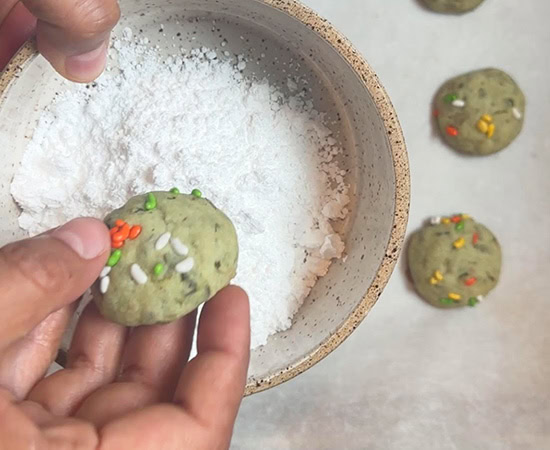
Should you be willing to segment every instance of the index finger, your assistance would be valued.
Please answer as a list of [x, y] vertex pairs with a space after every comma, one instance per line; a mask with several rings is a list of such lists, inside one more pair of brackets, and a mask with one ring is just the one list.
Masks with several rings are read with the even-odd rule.
[[246, 383], [250, 349], [250, 318], [248, 298], [243, 290], [234, 286], [229, 286], [220, 292], [204, 306], [200, 319], [198, 333], [198, 355], [186, 365], [175, 392], [174, 401], [182, 406], [197, 422], [210, 429], [223, 430], [228, 443], [232, 432], [233, 426], [243, 395]]
[[61, 75], [71, 80], [79, 82], [90, 82], [101, 74], [105, 65], [107, 49], [110, 32], [117, 22], [120, 16], [120, 10], [117, 0], [22, 0], [25, 5], [38, 19], [37, 28], [37, 42], [38, 48], [43, 55]]

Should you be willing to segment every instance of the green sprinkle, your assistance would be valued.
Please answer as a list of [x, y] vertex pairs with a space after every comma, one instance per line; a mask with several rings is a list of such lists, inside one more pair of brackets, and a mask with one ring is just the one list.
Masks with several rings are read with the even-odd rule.
[[154, 267], [153, 271], [156, 276], [157, 274], [157, 276], [161, 274], [164, 268], [163, 264], [159, 263], [157, 263]]
[[455, 94], [447, 94], [443, 99], [445, 103], [451, 103], [459, 97]]
[[113, 251], [108, 259], [107, 264], [107, 266], [113, 267], [114, 266], [118, 263], [121, 257], [122, 253], [123, 252], [119, 249]]
[[440, 301], [443, 304], [450, 305], [448, 304], [453, 304], [453, 300], [449, 298], [441, 298]]
[[202, 194], [200, 190], [198, 189], [193, 189], [191, 193], [194, 196], [198, 198], [202, 197]]
[[147, 201], [145, 203], [145, 209], [147, 210], [151, 210], [157, 207], [157, 201], [153, 193], [149, 193], [147, 197]]
[[470, 307], [473, 307], [478, 303], [480, 302], [474, 297], [471, 297], [470, 299], [469, 297], [468, 304]]
[[460, 231], [464, 230], [464, 228], [465, 226], [463, 221], [461, 221], [457, 223], [455, 227], [456, 231]]
[[169, 192], [173, 194], [179, 194], [180, 192], [178, 188], [177, 187], [173, 187]]

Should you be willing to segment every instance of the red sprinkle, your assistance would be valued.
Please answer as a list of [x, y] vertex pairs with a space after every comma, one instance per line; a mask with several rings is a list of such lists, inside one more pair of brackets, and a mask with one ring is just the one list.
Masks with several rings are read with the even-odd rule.
[[112, 236], [119, 231], [119, 227], [115, 226], [116, 227], [111, 228], [109, 232], [111, 236]]
[[126, 223], [123, 220], [119, 219], [118, 218], [115, 222], [115, 224], [117, 227], [121, 227]]
[[452, 126], [448, 126], [446, 129], [447, 134], [451, 136], [457, 136], [459, 133], [457, 128]]
[[456, 223], [460, 222], [462, 220], [461, 216], [457, 215], [456, 215], [451, 218], [451, 222]]
[[440, 116], [439, 115], [439, 110], [435, 109], [433, 112], [433, 116], [436, 117]]
[[477, 282], [477, 278], [475, 277], [471, 277], [467, 279], [466, 278], [465, 282], [464, 282], [466, 286], [471, 286]]
[[112, 241], [111, 243], [111, 247], [116, 249], [120, 248], [124, 245], [124, 241]]
[[472, 239], [472, 241], [474, 245], [478, 243], [479, 239], [479, 237], [478, 233], [474, 233]]
[[130, 230], [129, 234], [129, 238], [133, 240], [134, 239], [138, 237], [142, 230], [142, 227], [138, 225], [134, 225]]

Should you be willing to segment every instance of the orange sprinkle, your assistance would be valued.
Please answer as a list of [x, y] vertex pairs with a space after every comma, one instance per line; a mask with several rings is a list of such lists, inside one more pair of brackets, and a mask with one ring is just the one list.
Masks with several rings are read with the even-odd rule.
[[116, 249], [120, 248], [124, 245], [124, 241], [112, 241], [111, 246], [111, 247]]
[[451, 222], [456, 223], [460, 222], [462, 220], [461, 216], [457, 215], [456, 215], [451, 218]]
[[479, 235], [478, 233], [474, 233], [472, 238], [472, 242], [474, 245], [478, 243], [479, 239]]
[[116, 233], [111, 237], [112, 242], [122, 242], [125, 240], [122, 231], [120, 231]]
[[112, 236], [119, 231], [119, 227], [115, 226], [116, 227], [111, 228], [109, 232], [111, 236]]
[[464, 283], [467, 286], [471, 286], [477, 282], [477, 278], [475, 277], [471, 277], [467, 279], [466, 279]]
[[126, 240], [129, 237], [130, 227], [127, 223], [125, 223], [120, 230], [120, 234], [122, 235], [122, 240]]
[[129, 234], [129, 238], [133, 240], [139, 236], [142, 230], [142, 227], [138, 225], [134, 225], [130, 230]]
[[115, 222], [115, 224], [117, 227], [121, 227], [126, 223], [123, 220], [119, 219], [118, 218]]

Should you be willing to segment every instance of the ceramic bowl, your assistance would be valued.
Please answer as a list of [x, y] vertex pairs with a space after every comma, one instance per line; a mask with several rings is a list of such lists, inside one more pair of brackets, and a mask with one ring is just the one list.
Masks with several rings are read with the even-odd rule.
[[[119, 35], [126, 26], [146, 37], [168, 55], [175, 44], [187, 48], [202, 46], [219, 48], [222, 34], [225, 40], [224, 50], [236, 54], [243, 54], [258, 64], [247, 64], [246, 75], [266, 77], [284, 90], [287, 76], [284, 68], [291, 60], [300, 62], [299, 76], [307, 77], [311, 89], [308, 94], [317, 109], [327, 113], [326, 122], [345, 149], [341, 162], [349, 171], [348, 179], [353, 195], [350, 218], [338, 226], [346, 239], [347, 257], [333, 263], [327, 275], [319, 279], [294, 319], [290, 329], [272, 336], [266, 345], [252, 351], [246, 394], [254, 393], [279, 384], [305, 371], [334, 350], [359, 324], [376, 302], [388, 280], [400, 252], [408, 215], [409, 189], [408, 162], [402, 132], [392, 105], [374, 72], [348, 41], [325, 20], [301, 4], [292, 0], [127, 0], [121, 0], [122, 18], [114, 33]], [[0, 145], [4, 161], [0, 168], [0, 203], [3, 213], [0, 219], [0, 244], [24, 236], [17, 224], [18, 208], [9, 194], [9, 186], [40, 114], [64, 84], [29, 41], [0, 76]], [[159, 32], [159, 24], [163, 24], [163, 32]]]

